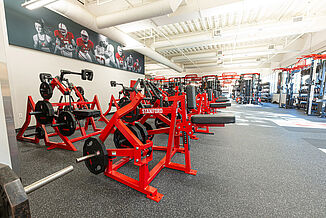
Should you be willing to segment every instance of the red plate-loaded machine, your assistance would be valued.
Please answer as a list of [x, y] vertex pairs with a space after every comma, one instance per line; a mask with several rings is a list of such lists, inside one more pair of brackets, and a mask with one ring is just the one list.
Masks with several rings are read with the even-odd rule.
[[[67, 74], [74, 74], [81, 75], [83, 80], [92, 80], [93, 76], [93, 71], [83, 70], [82, 73], [76, 73], [68, 71], [61, 71], [60, 77], [53, 78], [50, 74], [40, 74], [41, 83], [40, 92], [44, 100], [39, 101], [35, 104], [31, 96], [28, 96], [26, 115], [26, 119], [22, 127], [15, 138], [20, 141], [25, 141], [33, 143], [39, 143], [40, 139], [44, 139], [45, 144], [48, 150], [58, 148], [75, 151], [77, 150], [73, 143], [99, 134], [103, 131], [95, 125], [94, 117], [100, 117], [107, 123], [109, 122], [102, 113], [99, 101], [96, 95], [92, 101], [85, 100], [83, 88], [75, 86], [63, 77]], [[61, 103], [62, 97], [59, 103], [50, 103], [49, 99], [53, 96], [53, 90], [57, 87], [64, 96], [68, 96], [69, 101]], [[35, 116], [36, 120], [35, 132], [24, 134], [28, 128], [31, 122], [32, 116]], [[74, 138], [70, 137], [76, 130], [80, 131], [81, 136], [75, 137]], [[58, 136], [63, 142], [51, 141], [50, 137]], [[71, 95], [73, 91], [79, 99], [78, 101], [74, 101]], [[54, 131], [53, 133], [48, 133], [46, 126], [52, 127]], [[89, 126], [92, 126], [93, 131], [89, 133], [86, 132], [90, 130]], [[80, 122], [85, 119], [85, 122]]]
[[[145, 194], [148, 198], [158, 202], [162, 199], [163, 194], [159, 193], [156, 188], [149, 186], [151, 182], [163, 168], [168, 168], [182, 171], [193, 176], [197, 174], [196, 170], [191, 169], [190, 148], [190, 138], [197, 139], [194, 135], [194, 126], [223, 126], [227, 123], [235, 123], [234, 115], [226, 114], [222, 115], [196, 115], [188, 116], [187, 109], [196, 106], [194, 87], [190, 87], [188, 98], [185, 93], [174, 96], [168, 97], [150, 82], [139, 79], [137, 82], [133, 81], [128, 89], [130, 93], [130, 102], [123, 107], [121, 107], [115, 112], [103, 131], [97, 139], [93, 137], [86, 140], [83, 150], [83, 157], [77, 159], [77, 163], [84, 161], [89, 171], [95, 174], [103, 173], [107, 176], [139, 191]], [[139, 175], [137, 180], [119, 172], [117, 170], [130, 161], [139, 168]], [[157, 146], [150, 140], [152, 135], [165, 133], [169, 134], [167, 146]], [[169, 126], [156, 129], [148, 130], [144, 126], [147, 119], [159, 119]], [[153, 150], [166, 152], [166, 155], [160, 160], [158, 164], [149, 170], [149, 162], [153, 160]], [[106, 148], [104, 144], [110, 134], [114, 134], [114, 142], [117, 149]], [[184, 164], [176, 163], [172, 161], [172, 157], [178, 153], [184, 155], [185, 160]], [[150, 108], [139, 108], [138, 106], [145, 101], [156, 101]], [[131, 113], [136, 113], [141, 116], [135, 116], [135, 120], [127, 123], [125, 116]], [[145, 88], [144, 94], [137, 88], [138, 84]], [[169, 106], [164, 106], [163, 100], [169, 102]]]

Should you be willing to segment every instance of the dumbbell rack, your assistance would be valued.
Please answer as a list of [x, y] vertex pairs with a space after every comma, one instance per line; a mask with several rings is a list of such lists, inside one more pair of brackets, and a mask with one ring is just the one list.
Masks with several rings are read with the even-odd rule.
[[[45, 144], [48, 148], [46, 149], [49, 150], [56, 148], [59, 148], [73, 151], [77, 151], [76, 147], [72, 144], [77, 141], [79, 141], [99, 134], [103, 131], [99, 127], [98, 129], [95, 123], [94, 118], [91, 117], [86, 119], [85, 126], [83, 126], [78, 123], [78, 127], [75, 129], [80, 131], [81, 136], [74, 138], [69, 139], [69, 138], [61, 134], [58, 127], [52, 127], [55, 132], [53, 133], [47, 133], [46, 126], [41, 124], [36, 121], [36, 127], [40, 127], [44, 130], [45, 134], [44, 139]], [[24, 136], [25, 131], [27, 130], [31, 122], [32, 114], [35, 110], [35, 104], [31, 96], [28, 96], [26, 116], [26, 119], [22, 127], [16, 136], [17, 140], [22, 141], [38, 144], [40, 139], [35, 136], [33, 137]], [[97, 96], [95, 96], [92, 102], [72, 102], [72, 105], [78, 106], [79, 105], [90, 105], [90, 109], [96, 108], [101, 111], [99, 101]], [[53, 103], [52, 105], [55, 107], [62, 108], [69, 105], [68, 101], [67, 103]], [[55, 136], [59, 136], [63, 142], [55, 142], [50, 140], [50, 138]], [[87, 134], [86, 132], [89, 128], [89, 123], [92, 127], [94, 132]], [[108, 122], [106, 118], [101, 114], [101, 118], [107, 122]], [[51, 125], [56, 125], [55, 120], [53, 120]]]

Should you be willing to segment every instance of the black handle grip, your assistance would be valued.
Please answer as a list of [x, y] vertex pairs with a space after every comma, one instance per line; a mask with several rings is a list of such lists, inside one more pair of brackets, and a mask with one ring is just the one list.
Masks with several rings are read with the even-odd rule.
[[36, 112], [31, 112], [28, 114], [32, 115], [35, 115], [42, 114], [42, 112], [38, 111]]

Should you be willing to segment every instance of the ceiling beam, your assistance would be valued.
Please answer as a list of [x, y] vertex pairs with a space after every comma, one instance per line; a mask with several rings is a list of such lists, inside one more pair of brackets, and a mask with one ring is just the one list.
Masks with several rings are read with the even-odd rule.
[[[220, 37], [213, 37], [212, 31], [208, 31], [197, 34], [183, 34], [176, 38], [169, 40], [175, 45], [180, 46], [180, 48], [192, 47], [196, 46], [205, 45], [215, 45], [232, 43], [237, 42], [242, 42], [281, 37], [294, 35], [301, 34], [309, 32], [315, 32], [320, 31], [326, 28], [326, 23], [320, 21], [326, 19], [326, 16], [321, 16], [319, 17], [307, 18], [300, 22], [293, 22], [292, 18], [291, 20], [290, 20], [265, 24], [259, 24], [243, 25], [239, 27], [226, 28], [222, 30]], [[165, 40], [160, 40], [162, 41], [157, 41], [152, 44], [151, 47], [159, 51], [166, 50], [171, 48], [170, 44]]]

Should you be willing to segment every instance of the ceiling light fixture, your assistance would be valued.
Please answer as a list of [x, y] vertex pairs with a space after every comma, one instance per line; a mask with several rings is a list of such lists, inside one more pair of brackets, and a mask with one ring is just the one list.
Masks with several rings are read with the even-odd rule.
[[100, 6], [100, 5], [112, 2], [114, 0], [107, 0], [105, 1], [97, 0], [97, 5]]
[[47, 5], [54, 2], [59, 1], [57, 0], [28, 0], [30, 1], [25, 1], [21, 6], [26, 8], [30, 10], [33, 10]]

